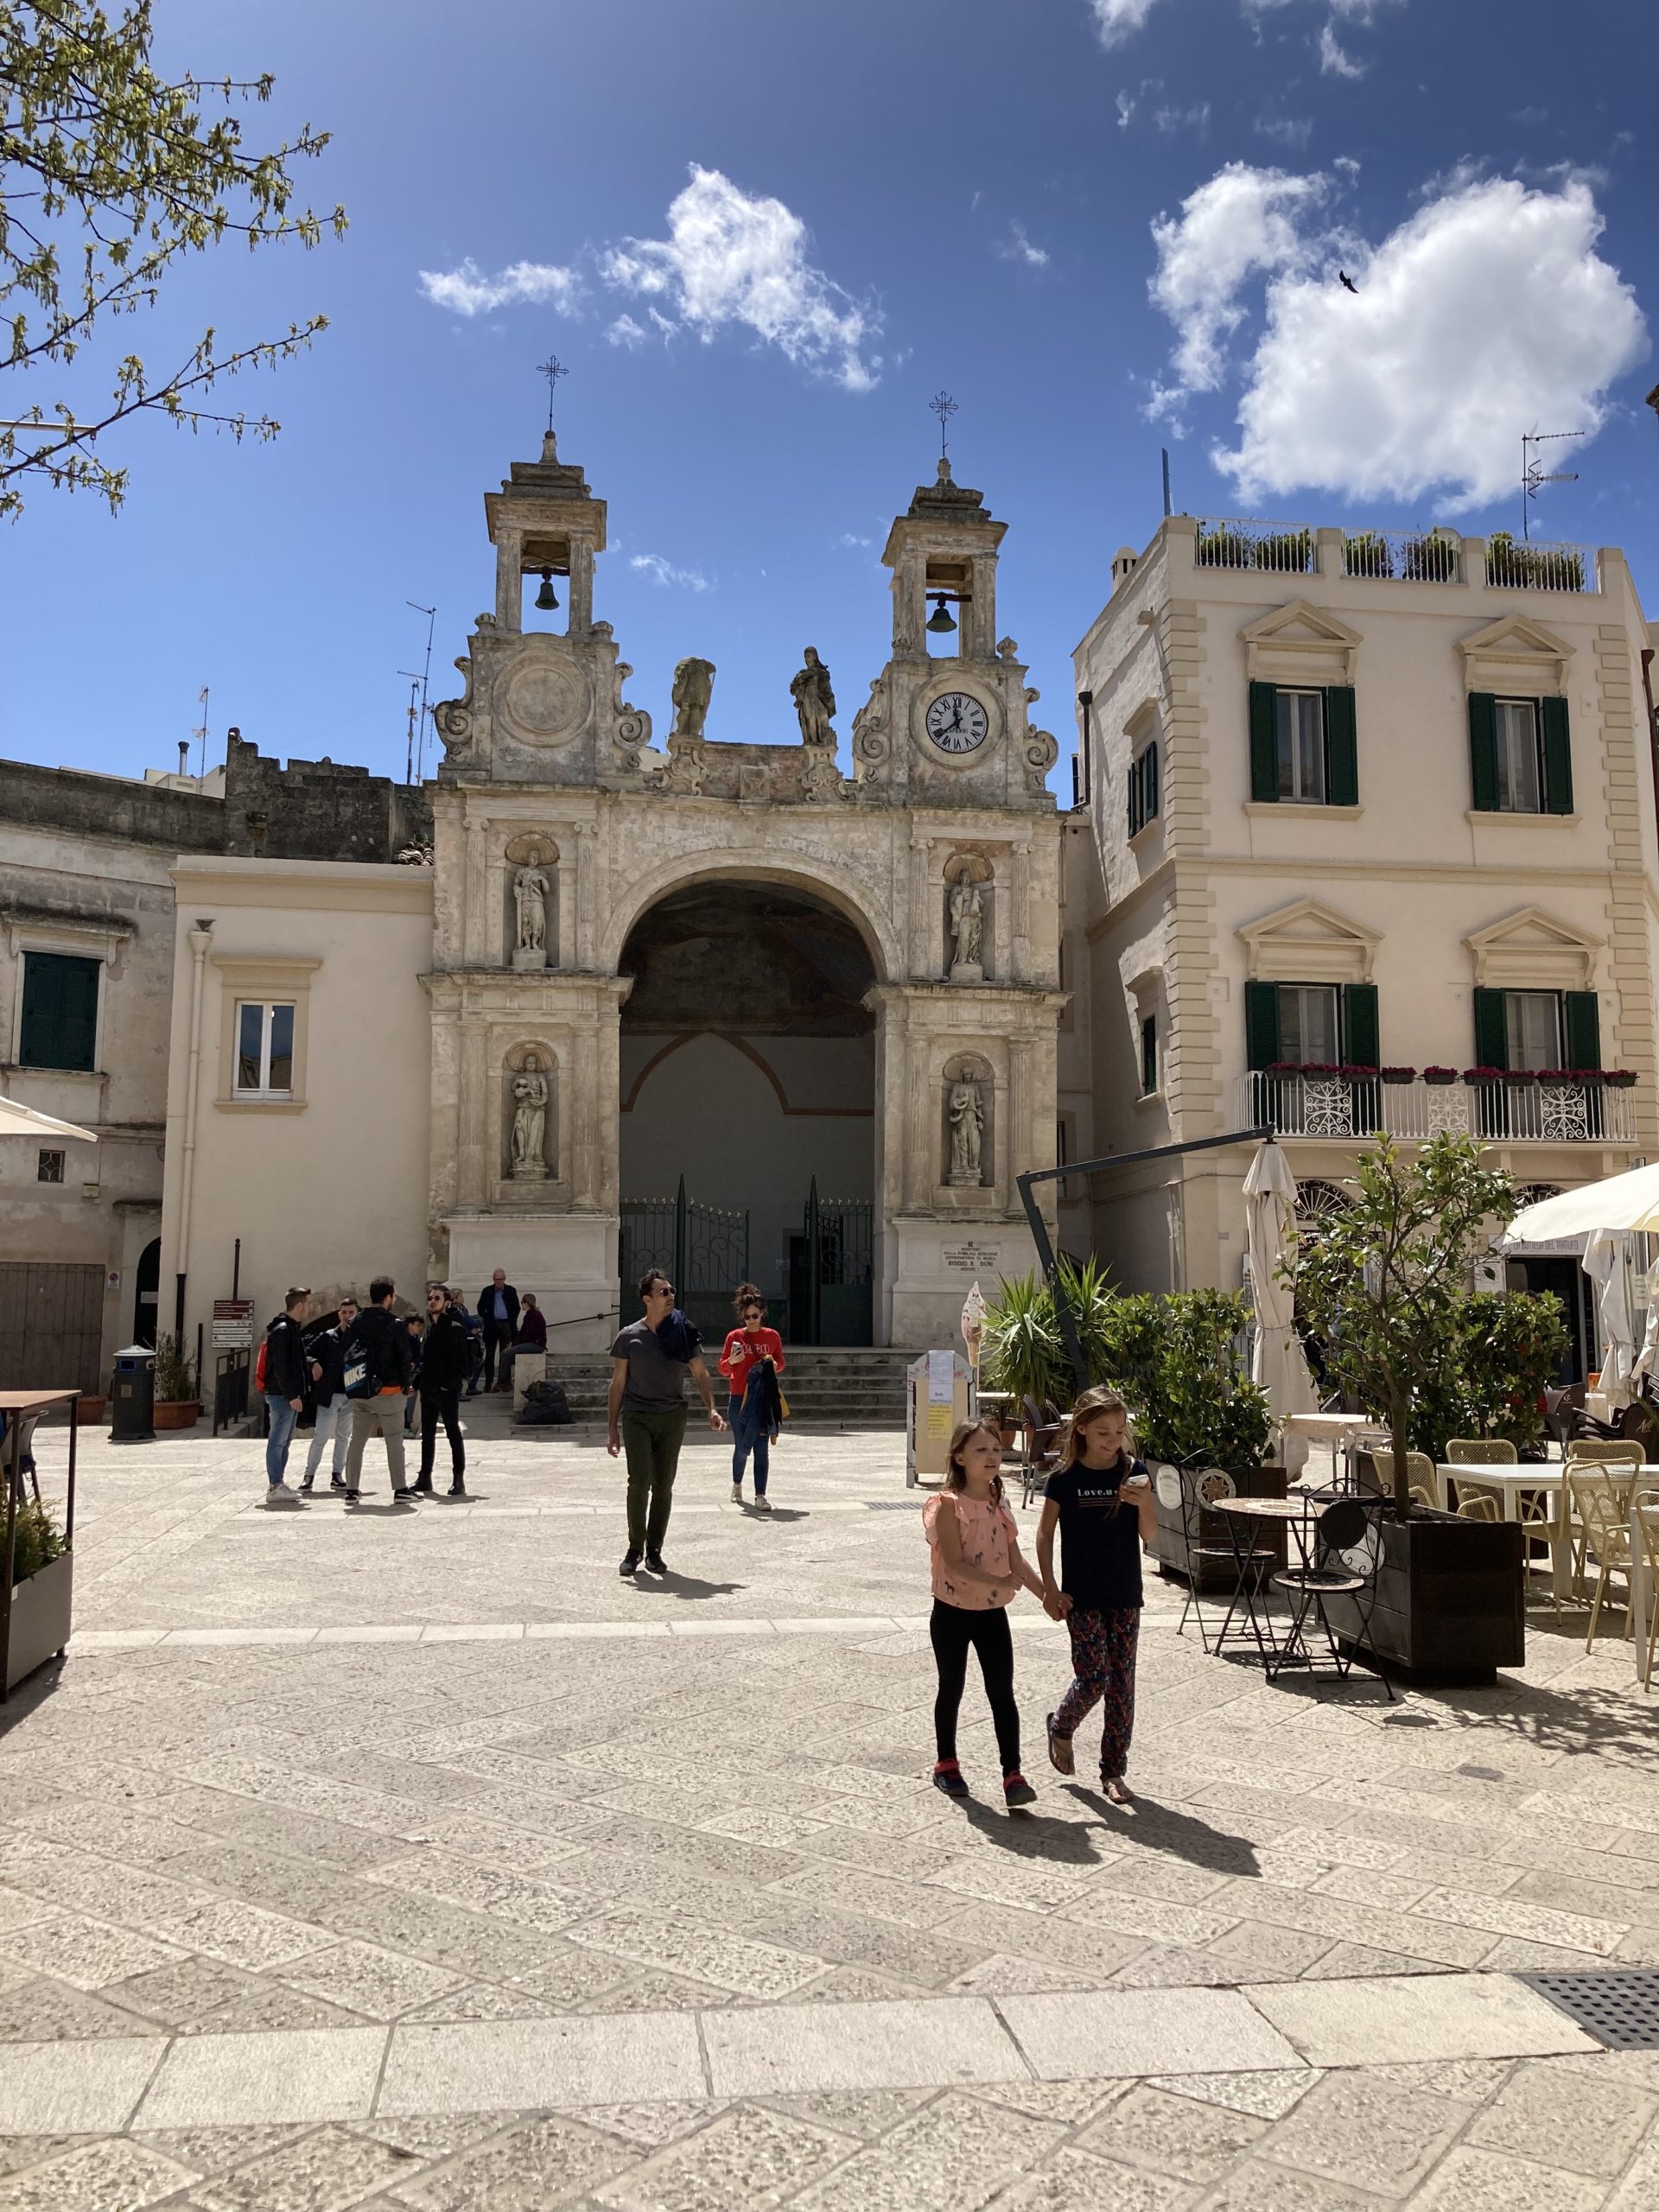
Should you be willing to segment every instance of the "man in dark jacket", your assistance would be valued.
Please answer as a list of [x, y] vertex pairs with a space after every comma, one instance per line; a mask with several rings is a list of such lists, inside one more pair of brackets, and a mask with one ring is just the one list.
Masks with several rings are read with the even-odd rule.
[[267, 1503], [276, 1506], [294, 1503], [296, 1494], [284, 1481], [287, 1457], [299, 1413], [302, 1408], [309, 1374], [302, 1326], [309, 1311], [311, 1291], [303, 1287], [291, 1288], [286, 1293], [284, 1311], [268, 1324], [264, 1346], [265, 1369], [264, 1389], [270, 1417], [266, 1447]]
[[345, 1346], [360, 1309], [349, 1295], [340, 1300], [334, 1325], [311, 1335], [308, 1345], [316, 1412], [315, 1430], [300, 1490], [302, 1495], [312, 1493], [315, 1477], [332, 1442], [330, 1488], [341, 1492], [345, 1491], [344, 1470], [352, 1424], [351, 1402], [345, 1395], [344, 1376]]
[[519, 1299], [514, 1287], [506, 1281], [505, 1269], [495, 1268], [491, 1281], [480, 1294], [477, 1310], [484, 1332], [485, 1357], [483, 1388], [486, 1392], [495, 1389], [495, 1363], [498, 1352], [513, 1344], [519, 1310]]
[[445, 1285], [430, 1284], [427, 1297], [427, 1328], [419, 1373], [422, 1440], [421, 1469], [414, 1490], [430, 1494], [438, 1425], [442, 1422], [449, 1443], [452, 1467], [451, 1497], [465, 1498], [465, 1451], [459, 1420], [459, 1401], [469, 1369], [469, 1344], [466, 1324], [451, 1303]]
[[403, 1403], [410, 1387], [413, 1366], [405, 1325], [394, 1315], [395, 1284], [384, 1276], [371, 1282], [369, 1306], [360, 1312], [345, 1344], [345, 1368], [347, 1393], [353, 1402], [352, 1432], [346, 1470], [346, 1504], [354, 1505], [359, 1500], [363, 1455], [368, 1438], [378, 1434], [385, 1440], [394, 1497], [410, 1495], [404, 1481]]

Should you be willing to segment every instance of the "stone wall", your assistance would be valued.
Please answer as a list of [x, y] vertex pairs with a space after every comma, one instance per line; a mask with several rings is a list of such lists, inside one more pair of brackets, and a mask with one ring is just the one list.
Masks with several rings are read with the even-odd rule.
[[228, 734], [222, 852], [241, 857], [378, 862], [395, 861], [403, 849], [432, 843], [432, 810], [420, 789], [394, 783], [360, 766], [290, 758], [286, 766], [261, 753], [233, 728]]

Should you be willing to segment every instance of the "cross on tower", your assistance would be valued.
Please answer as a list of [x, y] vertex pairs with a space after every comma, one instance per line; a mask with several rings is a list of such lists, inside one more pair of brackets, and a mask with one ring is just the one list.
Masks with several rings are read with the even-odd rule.
[[554, 425], [554, 402], [557, 380], [569, 373], [555, 354], [550, 353], [546, 361], [537, 366], [537, 372], [545, 378], [549, 385], [549, 403], [548, 431], [551, 434]]
[[949, 418], [958, 410], [958, 405], [946, 391], [941, 389], [928, 404], [931, 410], [938, 415], [940, 424], [942, 460], [946, 455]]

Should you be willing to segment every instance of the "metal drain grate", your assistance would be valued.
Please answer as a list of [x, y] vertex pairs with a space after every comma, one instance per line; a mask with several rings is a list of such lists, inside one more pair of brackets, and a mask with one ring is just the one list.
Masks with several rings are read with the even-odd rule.
[[1587, 2033], [1611, 2050], [1659, 2050], [1659, 1970], [1625, 1970], [1601, 1972], [1538, 1972], [1520, 1974], [1517, 1979], [1536, 1991]]

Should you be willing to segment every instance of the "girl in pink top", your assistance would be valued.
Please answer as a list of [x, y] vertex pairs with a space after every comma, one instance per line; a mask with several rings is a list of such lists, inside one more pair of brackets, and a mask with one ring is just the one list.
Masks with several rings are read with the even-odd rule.
[[934, 1603], [929, 1627], [939, 1675], [935, 1717], [938, 1758], [932, 1781], [951, 1797], [969, 1795], [956, 1754], [956, 1730], [969, 1649], [977, 1655], [997, 1738], [1006, 1802], [1012, 1808], [1031, 1803], [1036, 1794], [1020, 1772], [1018, 1713], [1013, 1690], [1013, 1649], [1005, 1610], [1022, 1586], [1041, 1599], [1043, 1583], [1020, 1553], [1016, 1525], [1003, 1500], [1000, 1471], [1002, 1443], [995, 1424], [983, 1421], [959, 1424], [951, 1439], [944, 1488], [924, 1507], [924, 1525], [931, 1549]]

